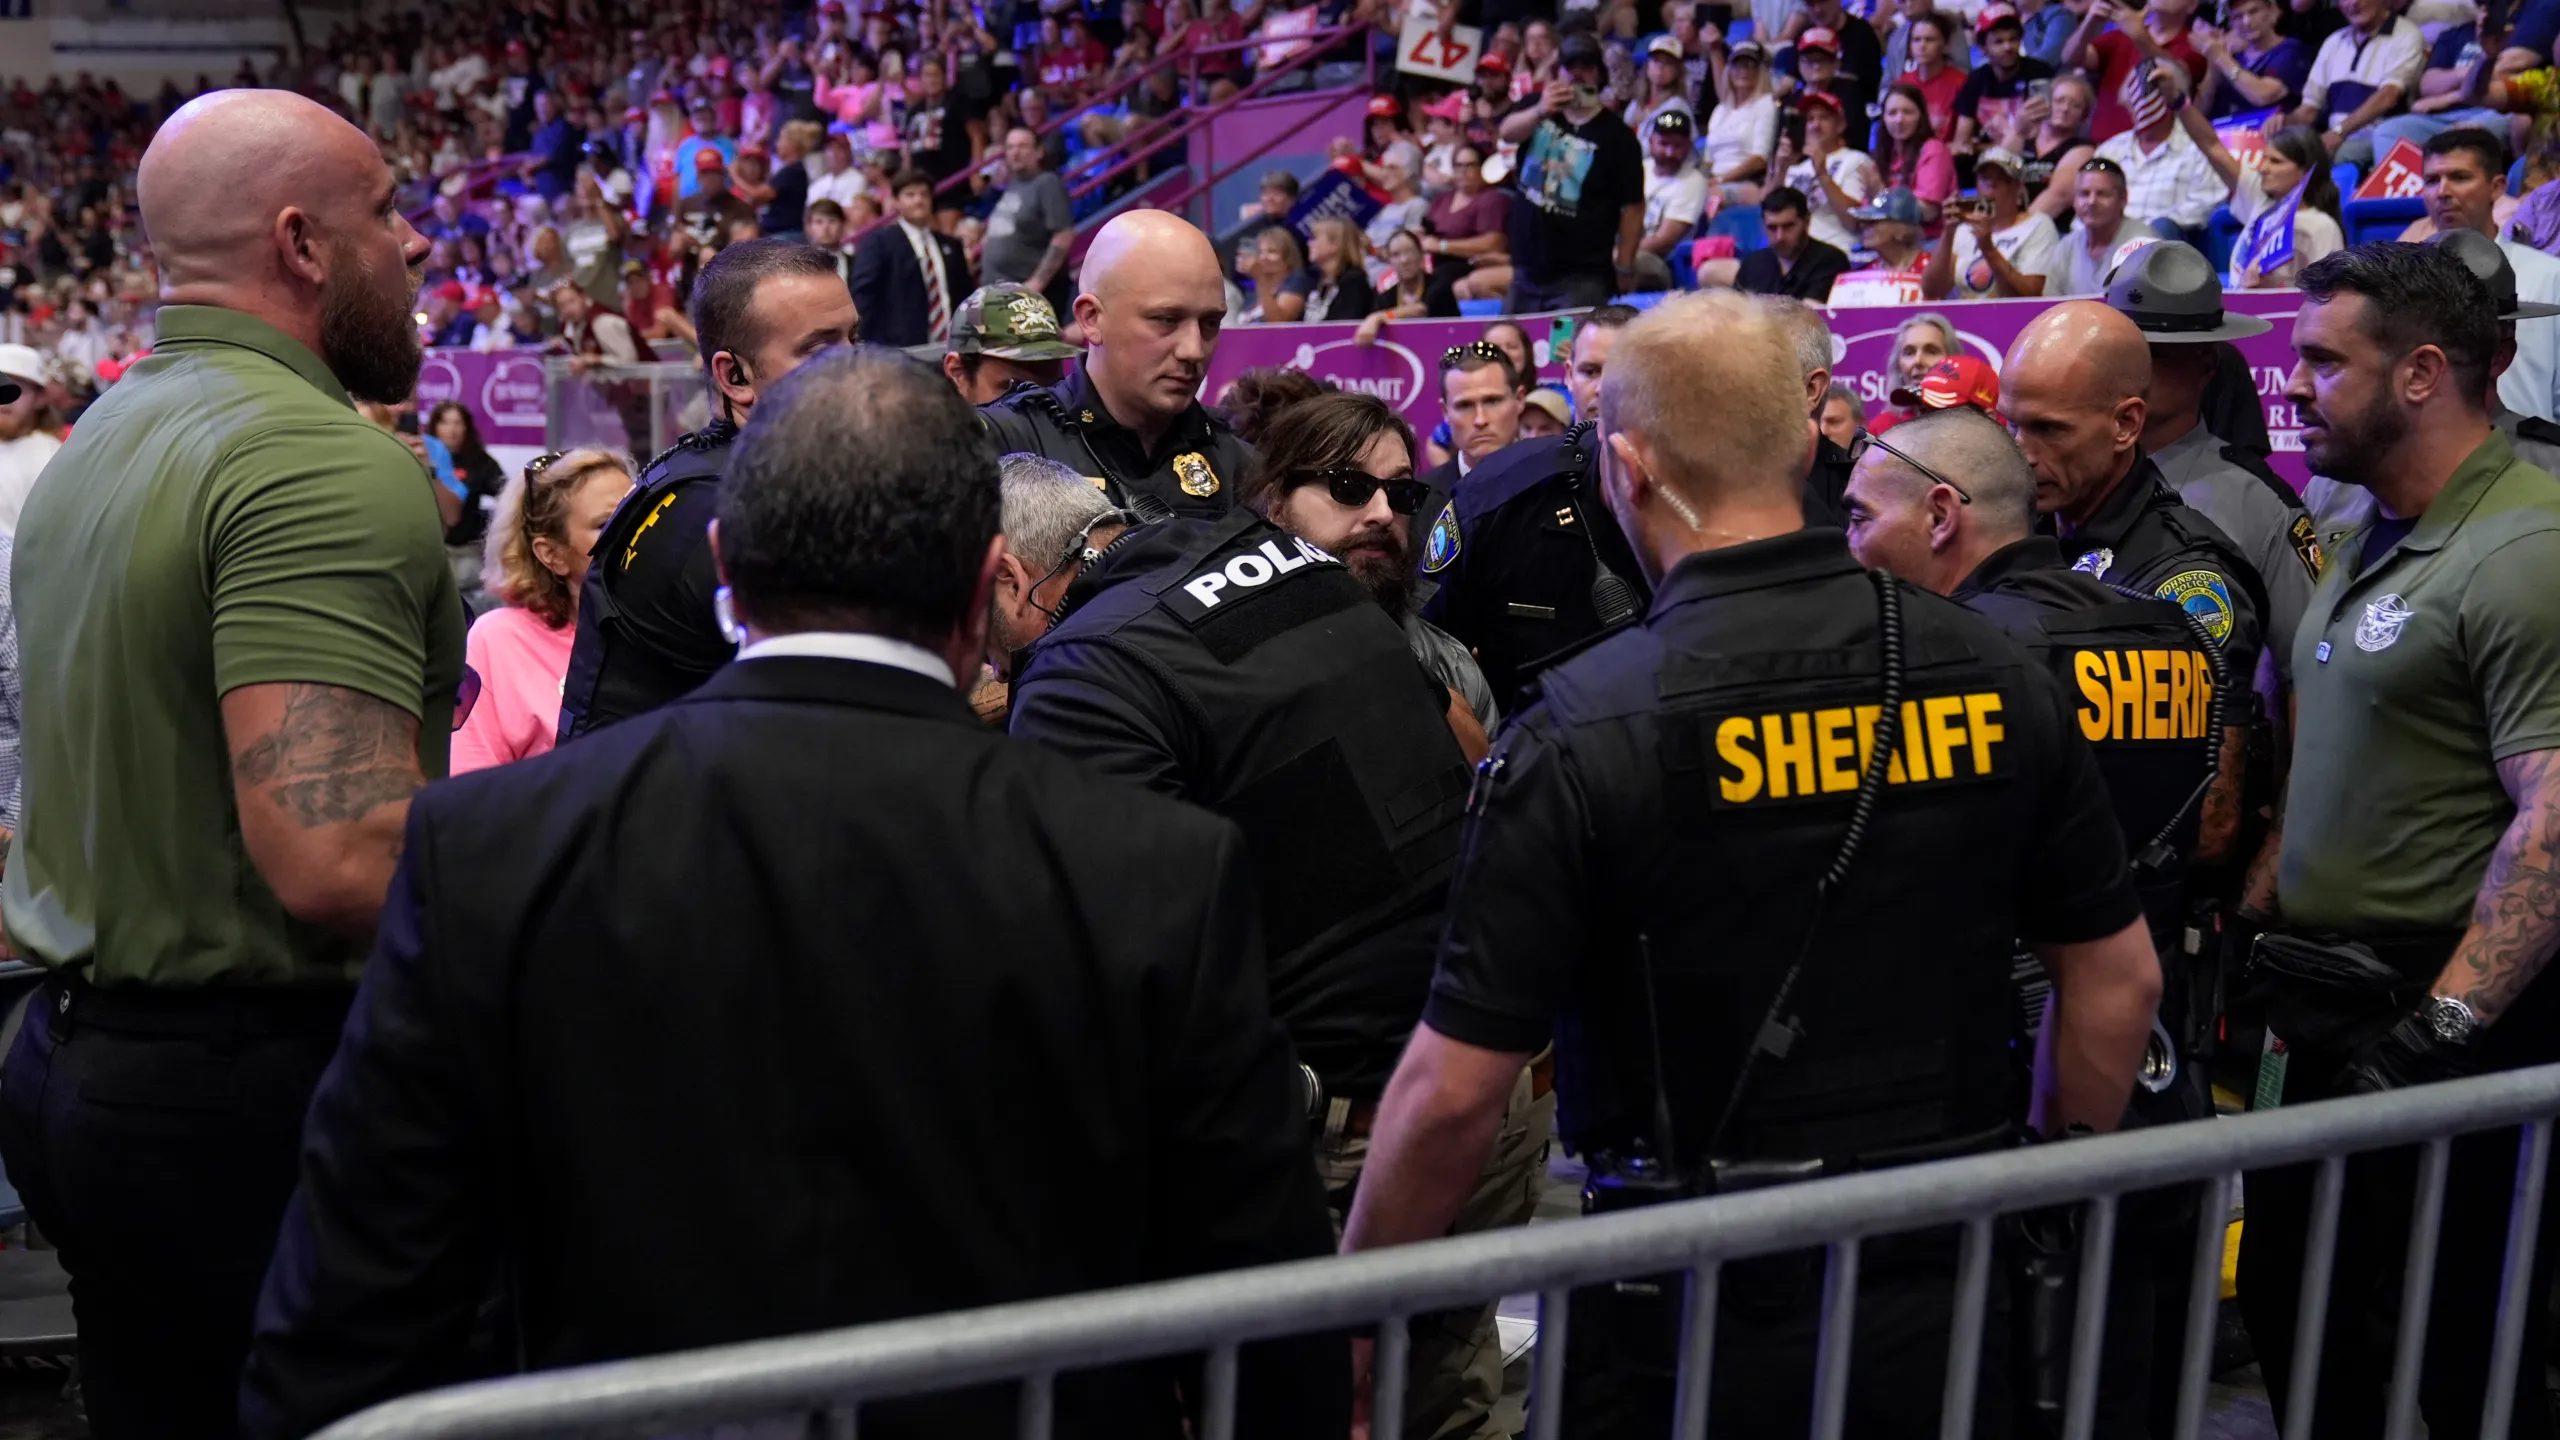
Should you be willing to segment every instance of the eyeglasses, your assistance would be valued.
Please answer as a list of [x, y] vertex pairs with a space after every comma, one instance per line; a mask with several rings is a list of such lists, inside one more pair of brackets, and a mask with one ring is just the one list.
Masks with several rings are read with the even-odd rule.
[[1509, 355], [1499, 347], [1487, 341], [1477, 340], [1449, 347], [1441, 357], [1440, 368], [1445, 371], [1470, 358], [1484, 361], [1509, 360]]
[[553, 465], [565, 457], [566, 451], [553, 451], [541, 455], [526, 464], [523, 474], [529, 480], [540, 475]]
[[1395, 514], [1411, 516], [1418, 511], [1428, 493], [1428, 486], [1410, 476], [1382, 479], [1352, 466], [1304, 473], [1299, 483], [1320, 482], [1325, 484], [1331, 497], [1346, 508], [1361, 509], [1382, 489], [1386, 492], [1389, 507]]
[[1934, 469], [1921, 462], [1871, 432], [1862, 432], [1855, 439], [1849, 449], [1849, 458], [1854, 466], [1871, 448], [1880, 450], [1910, 466], [1934, 483], [1948, 488], [1958, 495], [1961, 503], [1971, 505], [1972, 497], [1963, 488]]

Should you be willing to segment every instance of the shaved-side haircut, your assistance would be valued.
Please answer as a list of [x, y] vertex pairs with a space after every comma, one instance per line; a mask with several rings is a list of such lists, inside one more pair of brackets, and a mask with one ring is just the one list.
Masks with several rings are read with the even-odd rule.
[[1603, 433], [1625, 432], [1644, 441], [1654, 452], [1660, 482], [1689, 501], [1704, 503], [1726, 496], [1764, 499], [1800, 486], [1809, 442], [1803, 383], [1790, 330], [1768, 306], [1735, 291], [1683, 294], [1656, 307], [1622, 330], [1602, 383], [1600, 408]]
[[[2031, 464], [2004, 427], [1974, 407], [1957, 407], [1941, 410], [1925, 410], [1918, 416], [1893, 427], [1889, 438], [1893, 447], [1943, 475], [1957, 477], [1972, 500], [1970, 510], [1984, 540], [2003, 545], [2028, 536], [2034, 523], [2034, 479]], [[1911, 472], [1907, 483], [1926, 484], [1925, 478]]]

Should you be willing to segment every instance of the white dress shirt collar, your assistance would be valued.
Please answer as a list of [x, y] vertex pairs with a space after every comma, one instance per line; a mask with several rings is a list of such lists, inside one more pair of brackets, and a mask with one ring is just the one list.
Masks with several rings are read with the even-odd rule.
[[754, 641], [741, 650], [738, 657], [742, 661], [763, 658], [831, 658], [880, 665], [906, 670], [956, 690], [956, 680], [945, 658], [913, 643], [870, 633], [814, 631], [772, 636]]

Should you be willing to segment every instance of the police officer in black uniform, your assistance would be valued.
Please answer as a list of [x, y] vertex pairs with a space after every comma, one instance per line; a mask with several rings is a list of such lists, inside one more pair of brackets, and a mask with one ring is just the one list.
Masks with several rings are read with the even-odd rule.
[[1498, 703], [1507, 713], [1517, 705], [1540, 666], [1639, 616], [1650, 595], [1633, 555], [1598, 499], [1592, 418], [1609, 356], [1619, 332], [1639, 312], [1612, 304], [1584, 315], [1575, 328], [1567, 381], [1582, 420], [1562, 435], [1522, 441], [1500, 450], [1460, 478], [1453, 499], [1439, 508], [1420, 541], [1420, 571], [1433, 589], [1422, 616], [1473, 649]]
[[1217, 521], [1175, 519], [1133, 528], [1082, 564], [1049, 629], [1015, 667], [1009, 730], [1121, 778], [1221, 813], [1245, 830], [1263, 901], [1275, 1012], [1330, 1097], [1373, 1103], [1423, 1002], [1467, 783], [1467, 764], [1448, 722], [1449, 695], [1415, 660], [1399, 625], [1340, 561], [1239, 508]]
[[[1513, 722], [1481, 769], [1431, 1000], [1392, 1084], [1345, 1246], [1363, 1249], [1435, 1236], [1482, 1149], [1509, 1066], [1555, 1036], [1561, 1129], [1595, 1165], [1589, 1201], [1599, 1209], [1990, 1149], [2011, 1141], [2010, 951], [2023, 936], [2055, 973], [2059, 996], [2034, 1113], [2043, 1128], [2116, 1125], [2149, 1030], [2159, 981], [2104, 786], [2059, 687], [1980, 616], [1856, 568], [1837, 532], [1801, 530], [1801, 484], [1810, 444], [1791, 346], [1776, 321], [1747, 296], [1707, 292], [1671, 300], [1624, 331], [1604, 387], [1604, 493], [1658, 586], [1649, 619], [1546, 672], [1541, 702]], [[1874, 1239], [1862, 1247], [1850, 1428], [1900, 1433], [1940, 1403], [1956, 1248], [1949, 1234]], [[1724, 1268], [1711, 1428], [1755, 1436], [1805, 1428], [1821, 1301], [1818, 1255]], [[1658, 1307], [1605, 1291], [1578, 1298], [1569, 1333], [1567, 1427], [1576, 1434], [1664, 1434], [1677, 1283]], [[2007, 1397], [2001, 1311], [1993, 1311], [1981, 1376], [1983, 1429], [2000, 1434]]]
[[[1959, 601], [1997, 624], [2060, 685], [2097, 757], [2127, 849], [2165, 986], [2161, 1020], [2148, 1048], [2130, 1119], [2149, 1124], [2204, 1117], [2210, 1105], [2200, 1065], [2215, 1011], [2210, 949], [2187, 946], [2187, 867], [2195, 845], [2202, 797], [2218, 766], [2215, 744], [2229, 681], [2200, 619], [2165, 600], [2124, 592], [2069, 567], [2053, 537], [2033, 533], [2034, 473], [2003, 428], [1979, 410], [1932, 410], [1882, 436], [1865, 436], [1846, 499], [1850, 548], [1857, 560]], [[2184, 1193], [2131, 1196], [2121, 1214], [2105, 1344], [2097, 1434], [2137, 1439], [2174, 1430], [2175, 1363], [2183, 1333], [2193, 1215]], [[2021, 1307], [2022, 1409], [2038, 1434], [2058, 1431], [2069, 1345], [2069, 1291], [2030, 1286], [2031, 1304]], [[2029, 956], [2021, 964], [2022, 1025], [2032, 1034], [2051, 988]], [[2067, 1231], [2033, 1236], [2069, 1246]]]
[[761, 238], [724, 248], [696, 279], [692, 310], [716, 418], [650, 461], [599, 536], [580, 598], [576, 634], [564, 685], [558, 740], [562, 743], [671, 701], [695, 687], [735, 655], [713, 610], [718, 582], [707, 537], [731, 443], [752, 415], [758, 393], [819, 350], [850, 340], [856, 311], [825, 252], [794, 242]]
[[2227, 535], [2173, 492], [2140, 449], [2150, 365], [2148, 340], [2131, 319], [2100, 302], [2066, 301], [2044, 312], [2013, 341], [2003, 373], [2005, 409], [2035, 474], [2036, 509], [2046, 516], [2072, 568], [2113, 585], [2170, 600], [2201, 620], [2234, 681], [2224, 712], [2225, 742], [2222, 776], [2206, 800], [2195, 859], [2199, 865], [2244, 865], [2241, 804], [2249, 728], [2262, 721], [2251, 686], [2262, 650], [2268, 602], [2259, 574]]
[[1219, 262], [1206, 236], [1180, 218], [1163, 211], [1137, 210], [1112, 219], [1097, 235], [1083, 263], [1075, 313], [1088, 347], [1078, 370], [1051, 387], [1018, 387], [981, 410], [1001, 452], [1038, 453], [1101, 481], [1114, 504], [1145, 520], [1175, 515], [1214, 518], [1228, 511], [1253, 450], [1196, 398], [1226, 310]]

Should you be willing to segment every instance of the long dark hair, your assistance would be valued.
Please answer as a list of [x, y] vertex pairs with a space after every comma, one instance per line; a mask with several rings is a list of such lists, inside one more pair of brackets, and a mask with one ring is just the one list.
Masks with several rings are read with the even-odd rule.
[[1390, 406], [1376, 397], [1355, 392], [1331, 392], [1289, 405], [1265, 422], [1257, 441], [1258, 453], [1238, 491], [1238, 502], [1267, 515], [1274, 500], [1291, 478], [1354, 464], [1379, 434], [1398, 435], [1410, 458], [1418, 455], [1413, 430]]
[[455, 400], [445, 400], [434, 405], [429, 412], [422, 431], [433, 436], [447, 411], [458, 412], [463, 418], [464, 434], [461, 445], [455, 449], [453, 457], [458, 468], [468, 466], [489, 456], [473, 415], [468, 407]]
[[[2306, 177], [2301, 183], [2301, 205], [2321, 211], [2343, 225], [2341, 196], [2331, 170], [2330, 156], [2316, 129], [2308, 125], [2294, 125], [2280, 130], [2266, 142], [2270, 150], [2282, 155], [2304, 171]], [[2270, 201], [2282, 200], [2282, 196], [2269, 196]]]
[[[1884, 167], [1888, 185], [1914, 186], [1921, 155], [1933, 133], [1925, 92], [1909, 82], [1899, 82], [1888, 87], [1879, 106], [1877, 128], [1880, 148], [1889, 149], [1890, 155]], [[1907, 99], [1918, 112], [1918, 128], [1908, 141], [1894, 140], [1882, 117], [1883, 106], [1896, 96]]]

